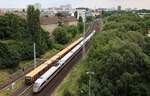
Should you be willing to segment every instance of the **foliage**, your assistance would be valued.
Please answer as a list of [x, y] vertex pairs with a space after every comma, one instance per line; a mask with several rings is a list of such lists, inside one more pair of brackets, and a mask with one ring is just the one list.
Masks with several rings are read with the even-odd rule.
[[17, 67], [20, 59], [20, 54], [19, 53], [15, 48], [19, 46], [16, 44], [11, 44], [7, 45], [2, 43], [0, 43], [0, 55], [1, 53], [0, 58], [0, 68], [5, 68], [6, 67], [10, 68]]
[[77, 20], [81, 23], [83, 23], [83, 19], [82, 16], [79, 16], [79, 20]]
[[75, 18], [77, 18], [78, 14], [78, 12], [76, 10], [74, 14]]
[[80, 33], [83, 33], [84, 26], [83, 23], [79, 22], [78, 25], [78, 29]]
[[[53, 34], [55, 36], [49, 36], [49, 33], [44, 31], [41, 27], [39, 18], [40, 16], [40, 11], [32, 6], [28, 6], [27, 13], [27, 17], [26, 21], [25, 19], [15, 15], [8, 13], [6, 15], [2, 16], [0, 16], [0, 54], [1, 52], [0, 61], [0, 68], [14, 68], [18, 67], [18, 63], [22, 60], [34, 59], [33, 58], [33, 44], [35, 41], [36, 45], [36, 54], [38, 58], [50, 48], [54, 48], [58, 49], [62, 48], [62, 45], [56, 46], [58, 44], [53, 44], [56, 43], [65, 44], [69, 42], [71, 38], [74, 38], [78, 32], [78, 27], [74, 26], [65, 27], [65, 26], [58, 27]], [[58, 16], [63, 16], [60, 14], [58, 14]]]
[[95, 18], [93, 16], [89, 16], [87, 17], [86, 18], [86, 22], [90, 22], [94, 20]]
[[67, 30], [66, 29], [62, 27], [59, 27], [55, 29], [53, 33], [54, 38], [58, 43], [63, 44], [67, 44], [65, 43], [69, 42], [70, 37], [68, 33], [67, 35]]
[[79, 32], [79, 26], [69, 25], [71, 26], [58, 26], [53, 32], [54, 41], [55, 41], [60, 44], [66, 44], [67, 43], [79, 33], [78, 30]]
[[74, 25], [70, 26], [67, 28], [67, 32], [70, 33], [72, 38], [76, 36], [78, 32], [78, 30], [77, 26], [72, 26]]
[[112, 30], [113, 29], [117, 29], [121, 31], [127, 31], [125, 32], [132, 31], [138, 31], [145, 35], [146, 34], [148, 33], [146, 27], [146, 22], [143, 22], [143, 19], [138, 16], [139, 15], [128, 13], [130, 14], [125, 14], [125, 13], [123, 14], [115, 14], [111, 16], [105, 18], [104, 21], [104, 26], [103, 30], [108, 30], [108, 29]]
[[[7, 14], [4, 16], [0, 16], [0, 39], [6, 40], [7, 39], [13, 39], [18, 40], [23, 38], [23, 35], [25, 35], [25, 29], [26, 25], [24, 24], [26, 24], [25, 20], [24, 20], [21, 18], [12, 14]], [[23, 22], [25, 23], [22, 23]]]
[[[117, 36], [113, 35], [113, 32], [108, 32], [106, 33], [107, 32], [100, 34], [92, 41], [95, 42], [89, 53], [89, 56], [87, 60], [87, 66], [90, 66], [88, 70], [92, 70], [96, 73], [92, 81], [95, 81], [92, 87], [93, 89], [93, 95], [99, 96], [106, 96], [104, 95], [113, 96], [149, 96], [150, 94], [149, 86], [149, 81], [150, 77], [148, 75], [150, 72], [150, 62], [148, 58], [149, 58], [144, 52], [143, 54], [143, 50], [135, 40], [131, 40], [127, 39], [131, 34], [130, 35], [126, 33], [124, 34], [117, 34], [120, 36]], [[84, 82], [86, 78], [82, 79], [82, 77], [79, 82], [83, 82], [83, 85], [88, 83], [89, 82]], [[126, 38], [119, 38], [124, 36], [126, 34], [127, 34], [127, 36]], [[86, 92], [85, 90], [85, 94], [88, 94], [87, 90]], [[110, 39], [109, 36], [113, 36]], [[132, 37], [135, 35], [133, 34], [132, 33]]]
[[[40, 14], [39, 10], [35, 10], [33, 6], [29, 6], [28, 8], [27, 15], [27, 20], [24, 19], [18, 16], [8, 13], [6, 15], [2, 16], [0, 16], [0, 54], [1, 52], [0, 61], [0, 68], [15, 68], [17, 67], [20, 60], [32, 59], [33, 57], [33, 42], [36, 42], [37, 50], [37, 55], [38, 57], [46, 51], [47, 49], [52, 47], [52, 46], [51, 38], [49, 38], [49, 33], [44, 31], [40, 26], [39, 16]], [[15, 42], [10, 42], [13, 41]], [[6, 41], [8, 42], [5, 42]]]
[[[76, 88], [79, 90], [75, 93], [79, 95], [77, 96], [88, 96], [89, 90], [89, 76], [85, 73], [88, 71], [93, 71], [95, 74], [91, 76], [91, 96], [150, 96], [150, 81], [149, 83], [150, 77], [150, 56], [149, 58], [150, 51], [149, 47], [150, 41], [150, 39], [145, 32], [146, 31], [145, 26], [146, 25], [147, 25], [143, 19], [138, 16], [139, 15], [129, 13], [129, 14], [126, 13], [122, 14], [115, 14], [109, 17], [104, 18], [104, 27], [102, 32], [101, 33], [97, 33], [93, 40], [92, 41], [92, 45], [88, 53], [88, 58], [87, 56], [85, 63], [84, 61], [84, 65], [86, 69], [83, 69], [84, 72], [81, 73], [78, 79], [76, 84]], [[73, 94], [69, 89], [68, 91], [70, 92], [64, 92], [66, 93]], [[77, 95], [72, 95], [75, 96]]]
[[55, 14], [55, 16], [59, 17], [63, 17], [66, 16], [62, 13], [59, 12]]

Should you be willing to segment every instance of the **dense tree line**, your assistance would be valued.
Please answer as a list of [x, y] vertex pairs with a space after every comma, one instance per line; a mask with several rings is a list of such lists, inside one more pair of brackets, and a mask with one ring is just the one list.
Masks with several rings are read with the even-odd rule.
[[[62, 24], [55, 29], [52, 35], [53, 36], [49, 36], [49, 33], [43, 30], [40, 25], [40, 19], [39, 21], [40, 12], [37, 8], [36, 10], [33, 6], [28, 6], [26, 19], [20, 17], [13, 14], [9, 13], [3, 16], [0, 16], [0, 60], [0, 68], [16, 68], [21, 60], [24, 60], [33, 59], [33, 43], [37, 44], [36, 45], [36, 53], [37, 57], [39, 57], [49, 49], [53, 48], [60, 49], [57, 47], [61, 47], [60, 45], [66, 44], [78, 34], [79, 34], [83, 32], [83, 28], [82, 24], [77, 26], [67, 26]], [[54, 46], [57, 45], [58, 45], [60, 46]], [[58, 14], [58, 15], [62, 16], [59, 14]]]
[[[85, 64], [86, 69], [84, 73], [83, 73], [78, 81], [78, 85], [75, 87], [79, 89], [78, 90], [77, 92], [78, 96], [88, 96], [89, 90], [89, 77], [86, 73], [87, 71], [91, 71], [95, 73], [96, 74], [92, 75], [91, 84], [90, 89], [91, 87], [91, 96], [150, 96], [150, 54], [149, 56], [150, 48], [150, 37], [147, 36], [147, 28], [149, 29], [150, 27], [148, 27], [149, 23], [145, 23], [149, 20], [144, 20], [144, 18], [140, 18], [138, 15], [134, 14], [116, 14], [105, 18], [103, 22], [104, 24], [103, 28], [103, 32], [96, 34], [92, 42], [92, 46], [89, 51], [88, 54]], [[69, 94], [68, 96], [75, 96], [69, 91], [65, 90], [64, 95]]]
[[27, 20], [24, 19], [20, 17], [9, 13], [4, 16], [0, 16], [0, 54], [0, 68], [13, 68], [17, 67], [20, 61], [23, 60], [28, 59], [32, 59], [33, 57], [33, 42], [36, 42], [37, 46], [37, 55], [38, 57], [42, 54], [49, 48], [51, 48], [51, 43], [49, 37], [49, 33], [44, 31], [40, 26], [39, 17], [40, 13], [39, 10], [33, 8], [35, 7], [29, 5], [28, 10]]
[[25, 37], [25, 31], [26, 33], [25, 27], [26, 29], [26, 24], [25, 20], [19, 17], [9, 13], [8, 13], [4, 16], [0, 16], [0, 39], [4, 40], [8, 39], [12, 39], [19, 40], [23, 38], [24, 35]]

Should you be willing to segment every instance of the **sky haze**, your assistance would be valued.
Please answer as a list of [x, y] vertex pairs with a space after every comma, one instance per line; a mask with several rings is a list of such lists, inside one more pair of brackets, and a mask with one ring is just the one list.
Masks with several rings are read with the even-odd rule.
[[27, 5], [36, 3], [40, 3], [42, 6], [42, 8], [55, 7], [56, 5], [56, 7], [60, 5], [70, 4], [74, 7], [81, 7], [98, 8], [107, 8], [118, 7], [116, 6], [120, 5], [124, 8], [135, 8], [142, 9], [142, 8], [146, 9], [150, 9], [150, 0], [0, 0], [0, 8], [26, 8]]

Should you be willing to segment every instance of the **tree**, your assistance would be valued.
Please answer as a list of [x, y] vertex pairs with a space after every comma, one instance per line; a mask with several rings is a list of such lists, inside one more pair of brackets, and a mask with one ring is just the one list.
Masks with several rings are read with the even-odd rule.
[[29, 6], [28, 9], [27, 20], [24, 19], [20, 17], [10, 13], [5, 14], [4, 16], [0, 16], [0, 47], [1, 45], [0, 50], [1, 55], [0, 58], [0, 68], [16, 68], [18, 65], [20, 60], [32, 59], [33, 57], [33, 42], [36, 42], [37, 46], [37, 56], [39, 56], [45, 52], [48, 48], [52, 48], [52, 43], [49, 37], [49, 33], [44, 31], [41, 27], [40, 25], [40, 21], [39, 19], [40, 13], [38, 9], [34, 9], [34, 7], [33, 6]]
[[75, 26], [70, 26], [66, 29], [69, 29], [67, 30], [69, 35], [70, 33], [72, 38], [76, 36], [78, 32], [78, 28]]
[[81, 23], [83, 23], [83, 19], [82, 16], [79, 16], [79, 20], [77, 20]]
[[83, 29], [84, 27], [83, 23], [79, 22], [78, 25], [78, 29], [80, 33], [83, 33]]
[[2, 43], [0, 43], [0, 55], [1, 53], [0, 60], [0, 68], [16, 68], [18, 66], [20, 59], [20, 53], [18, 51], [17, 47], [20, 47], [16, 44], [11, 44], [7, 45]]
[[75, 18], [77, 18], [78, 14], [78, 12], [76, 10], [74, 14]]
[[48, 36], [46, 31], [45, 33], [44, 30], [41, 28], [40, 23], [40, 18], [39, 20], [40, 16], [40, 12], [39, 10], [34, 8], [34, 7], [30, 5], [29, 7], [28, 5], [27, 14], [27, 28], [29, 33], [31, 34], [33, 44], [34, 43], [36, 43], [37, 53], [36, 51], [37, 56], [41, 56], [39, 55], [45, 52], [44, 51], [48, 49], [48, 41], [47, 43], [48, 39], [49, 34]]
[[[150, 41], [149, 43], [149, 39], [147, 36], [146, 38], [144, 34], [140, 34], [144, 31], [141, 27], [144, 25], [140, 24], [139, 25], [140, 20], [141, 19], [137, 20], [138, 17], [135, 15], [128, 14], [130, 15], [124, 14], [126, 15], [118, 15], [110, 17], [107, 17], [107, 21], [104, 24], [104, 26], [105, 30], [99, 34], [96, 35], [92, 42], [92, 46], [89, 51], [88, 56], [85, 62], [87, 69], [84, 71], [91, 70], [95, 72], [95, 74], [92, 79], [93, 83], [91, 83], [93, 94], [92, 92], [92, 96], [149, 96], [150, 94], [150, 85], [149, 81], [150, 77], [148, 74], [150, 74], [150, 67], [149, 52], [149, 48], [148, 48]], [[80, 82], [78, 86], [79, 90], [83, 90], [85, 96], [88, 95], [88, 88], [85, 87], [88, 85], [88, 79], [86, 78], [86, 74], [82, 74], [80, 77], [79, 82]]]
[[93, 21], [94, 19], [94, 17], [92, 16], [88, 16], [87, 18], [86, 16], [86, 21], [89, 22]]
[[55, 29], [53, 33], [54, 38], [57, 42], [61, 44], [65, 44], [69, 41], [70, 37], [68, 33], [67, 35], [67, 30], [66, 32], [65, 28], [61, 27], [59, 27]]
[[55, 16], [60, 17], [64, 17], [64, 14], [59, 12], [55, 14]]
[[27, 26], [28, 32], [30, 32], [33, 39], [33, 42], [36, 42], [36, 38], [38, 33], [40, 32], [38, 32], [39, 30], [39, 24], [40, 26], [39, 21], [39, 16], [40, 14], [38, 9], [35, 10], [34, 7], [35, 6], [29, 5], [27, 11]]

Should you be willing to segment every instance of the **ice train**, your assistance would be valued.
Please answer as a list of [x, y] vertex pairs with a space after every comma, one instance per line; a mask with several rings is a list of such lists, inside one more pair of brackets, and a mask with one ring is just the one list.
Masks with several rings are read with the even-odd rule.
[[50, 80], [52, 80], [61, 69], [62, 68], [65, 66], [66, 62], [68, 62], [70, 58], [72, 58], [77, 52], [77, 50], [78, 52], [81, 47], [82, 49], [83, 44], [86, 44], [91, 38], [95, 33], [95, 31], [93, 31], [90, 35], [85, 38], [83, 39], [85, 40], [83, 40], [70, 51], [56, 63], [57, 64], [53, 66], [46, 72], [41, 76], [40, 77], [40, 78], [36, 80], [33, 86], [33, 92], [36, 93], [38, 92], [46, 86], [44, 85], [47, 85]]
[[26, 85], [30, 85], [35, 82], [38, 78], [50, 68], [54, 65], [52, 64], [54, 64], [66, 54], [71, 50], [83, 40], [83, 37], [81, 37], [81, 38], [77, 40], [64, 49], [62, 50], [51, 58], [42, 64], [40, 65], [36, 68], [27, 74], [25, 76], [25, 81]]

